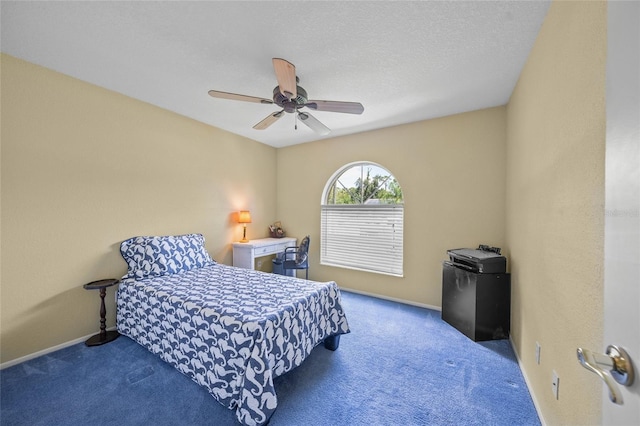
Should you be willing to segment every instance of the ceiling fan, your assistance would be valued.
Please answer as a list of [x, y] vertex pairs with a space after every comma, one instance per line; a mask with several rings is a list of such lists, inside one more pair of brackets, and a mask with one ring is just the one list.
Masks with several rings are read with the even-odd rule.
[[211, 97], [266, 104], [276, 104], [283, 109], [269, 115], [252, 128], [259, 130], [264, 130], [281, 118], [285, 113], [293, 113], [296, 118], [296, 130], [297, 128], [297, 118], [314, 131], [322, 135], [328, 134], [331, 130], [306, 111], [299, 111], [304, 107], [318, 111], [324, 111], [355, 114], [362, 114], [364, 108], [362, 104], [354, 102], [315, 100], [308, 100], [307, 92], [298, 85], [299, 80], [296, 74], [294, 65], [286, 60], [274, 57], [272, 60], [278, 84], [273, 90], [273, 100], [268, 99], [219, 91], [212, 90], [208, 92]]

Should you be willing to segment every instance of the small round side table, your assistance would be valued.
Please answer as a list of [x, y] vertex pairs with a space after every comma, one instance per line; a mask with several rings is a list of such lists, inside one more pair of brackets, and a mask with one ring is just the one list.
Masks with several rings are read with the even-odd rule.
[[84, 289], [91, 290], [100, 290], [101, 305], [100, 310], [100, 332], [84, 342], [88, 346], [95, 346], [104, 344], [112, 341], [121, 335], [117, 330], [109, 331], [106, 330], [106, 309], [104, 300], [106, 293], [106, 288], [116, 284], [120, 281], [116, 279], [104, 279], [102, 280], [94, 281], [83, 285]]

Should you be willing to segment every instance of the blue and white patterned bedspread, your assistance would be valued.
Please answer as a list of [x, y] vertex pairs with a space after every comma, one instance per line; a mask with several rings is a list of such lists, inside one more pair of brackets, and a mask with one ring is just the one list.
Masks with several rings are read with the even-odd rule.
[[266, 423], [278, 405], [272, 379], [299, 366], [317, 344], [330, 336], [348, 333], [349, 327], [341, 305], [339, 290], [335, 282], [322, 283], [217, 264], [213, 264], [185, 272], [142, 279], [123, 278], [117, 292], [117, 327], [120, 333], [130, 337], [206, 388], [222, 405], [235, 410], [238, 419], [242, 424], [253, 425]]

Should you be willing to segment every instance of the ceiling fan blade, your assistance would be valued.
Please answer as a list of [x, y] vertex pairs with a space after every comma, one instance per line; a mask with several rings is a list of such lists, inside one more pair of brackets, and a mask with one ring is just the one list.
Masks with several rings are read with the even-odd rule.
[[297, 95], [297, 86], [295, 65], [283, 59], [277, 58], [273, 58], [272, 61], [280, 90], [281, 93], [289, 99], [295, 98]]
[[284, 115], [284, 110], [280, 110], [282, 111], [276, 112], [271, 114], [261, 121], [252, 127], [255, 129], [258, 130], [263, 130], [265, 129], [274, 123], [280, 118]]
[[324, 111], [344, 113], [357, 114], [363, 114], [364, 108], [362, 104], [355, 102], [330, 101], [318, 100], [311, 100], [306, 103], [305, 106], [318, 111]]
[[330, 133], [330, 129], [327, 127], [314, 117], [308, 113], [304, 112], [299, 112], [298, 115], [301, 121], [314, 131], [321, 135], [326, 135]]
[[267, 104], [273, 104], [272, 100], [256, 97], [225, 92], [211, 90], [207, 93], [211, 96], [215, 98], [219, 98], [226, 99], [242, 101], [258, 103]]

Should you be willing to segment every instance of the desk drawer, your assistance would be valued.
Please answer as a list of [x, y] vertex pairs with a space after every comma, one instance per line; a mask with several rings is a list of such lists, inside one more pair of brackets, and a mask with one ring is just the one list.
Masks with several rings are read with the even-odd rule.
[[284, 246], [280, 247], [282, 246], [278, 243], [277, 245], [265, 246], [256, 248], [255, 251], [255, 256], [262, 256], [266, 255], [275, 254], [279, 252], [284, 250]]

